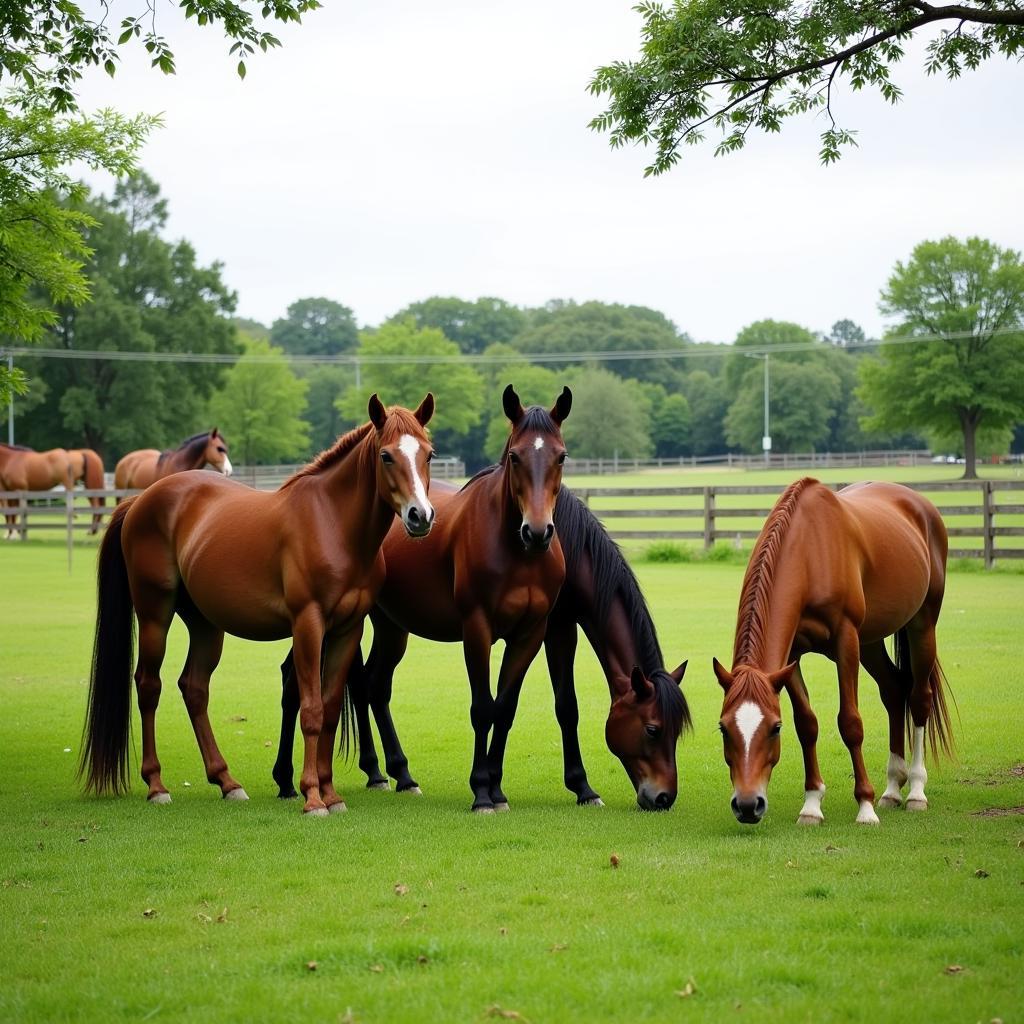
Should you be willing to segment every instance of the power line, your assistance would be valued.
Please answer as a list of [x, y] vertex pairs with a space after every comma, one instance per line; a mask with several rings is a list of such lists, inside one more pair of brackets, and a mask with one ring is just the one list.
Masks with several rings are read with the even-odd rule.
[[[234, 364], [243, 358], [254, 364], [277, 362], [282, 357], [294, 365], [360, 366], [375, 365], [442, 365], [446, 364], [513, 365], [515, 360], [506, 355], [460, 353], [449, 355], [430, 355], [418, 353], [379, 355], [347, 353], [335, 355], [304, 355], [288, 353], [264, 355], [240, 353], [208, 353], [106, 350], [85, 350], [3, 346], [0, 355], [46, 359], [203, 364]], [[845, 351], [876, 348], [882, 345], [902, 345], [975, 338], [974, 332], [964, 331], [945, 334], [898, 336], [834, 346], [827, 342], [801, 342], [737, 347], [730, 343], [704, 343], [676, 349], [574, 351], [570, 352], [519, 352], [527, 363], [546, 363], [609, 362], [631, 360], [718, 358], [734, 354], [753, 355], [827, 351], [833, 348]], [[1024, 324], [986, 332], [990, 336], [1024, 333]]]

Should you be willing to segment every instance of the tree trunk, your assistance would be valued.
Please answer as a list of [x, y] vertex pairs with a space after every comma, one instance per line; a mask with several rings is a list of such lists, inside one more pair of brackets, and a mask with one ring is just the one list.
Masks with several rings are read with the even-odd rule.
[[961, 410], [960, 417], [964, 441], [964, 451], [965, 465], [962, 479], [968, 479], [973, 480], [978, 478], [976, 467], [976, 434], [980, 417], [977, 411]]

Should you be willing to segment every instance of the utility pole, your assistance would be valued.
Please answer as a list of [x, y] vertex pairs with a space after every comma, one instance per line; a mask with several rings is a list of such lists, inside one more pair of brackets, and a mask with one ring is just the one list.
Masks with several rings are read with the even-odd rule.
[[770, 429], [770, 400], [769, 395], [770, 385], [769, 362], [769, 355], [766, 351], [764, 357], [764, 431], [762, 442], [765, 460], [765, 467], [769, 469], [770, 463], [771, 442]]
[[[8, 444], [14, 446], [14, 393], [12, 387], [9, 398], [8, 421]], [[8, 354], [7, 360], [9, 374], [13, 374], [14, 362], [13, 354]]]

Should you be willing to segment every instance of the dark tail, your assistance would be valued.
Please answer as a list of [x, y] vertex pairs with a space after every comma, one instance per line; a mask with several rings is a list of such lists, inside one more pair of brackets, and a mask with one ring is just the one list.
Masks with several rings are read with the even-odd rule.
[[[933, 759], [938, 759], [940, 752], [950, 759], [955, 758], [955, 745], [953, 740], [951, 716], [946, 692], [956, 707], [947, 679], [937, 657], [928, 679], [932, 695], [932, 710], [927, 722], [927, 737]], [[906, 709], [905, 714], [908, 741], [912, 740], [913, 723], [909, 701], [911, 673], [910, 644], [907, 628], [897, 631], [894, 644], [896, 669], [908, 681], [905, 691]]]
[[117, 506], [101, 543], [98, 562], [97, 617], [87, 711], [79, 773], [79, 777], [85, 776], [85, 788], [87, 792], [120, 794], [128, 789], [128, 773], [132, 670], [134, 655], [134, 616], [126, 564], [121, 544], [123, 521], [135, 499], [130, 499]]
[[339, 727], [339, 753], [346, 762], [357, 756], [359, 748], [357, 723], [353, 701], [353, 688], [363, 691], [366, 685], [366, 668], [363, 662], [361, 650], [358, 650], [350, 667], [344, 689], [344, 696]]

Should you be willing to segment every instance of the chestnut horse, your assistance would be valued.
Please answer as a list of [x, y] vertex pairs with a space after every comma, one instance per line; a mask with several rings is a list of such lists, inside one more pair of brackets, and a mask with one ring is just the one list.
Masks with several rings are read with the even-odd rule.
[[129, 452], [120, 459], [115, 468], [115, 489], [144, 489], [156, 481], [174, 473], [208, 466], [229, 477], [233, 470], [228, 454], [228, 443], [216, 427], [208, 432], [203, 432], [186, 439], [174, 450], [141, 449]]
[[[435, 494], [438, 522], [430, 538], [414, 547], [398, 543], [393, 534], [385, 547], [386, 579], [371, 617], [375, 633], [367, 667], [388, 691], [395, 668], [404, 656], [410, 632], [441, 642], [462, 642], [472, 695], [470, 716], [475, 738], [470, 784], [474, 796], [473, 811], [485, 813], [508, 809], [508, 800], [501, 788], [506, 741], [513, 722], [523, 680], [543, 640], [547, 619], [564, 579], [565, 563], [552, 519], [566, 452], [559, 428], [571, 410], [571, 392], [565, 387], [549, 412], [537, 405], [525, 410], [511, 384], [503, 392], [503, 408], [513, 427], [497, 471], [478, 474], [456, 493]], [[285, 688], [281, 742], [275, 774], [283, 796], [291, 795], [290, 753], [294, 716], [288, 714], [289, 699]], [[495, 699], [490, 688], [490, 651], [499, 638], [506, 642]], [[287, 661], [281, 670], [287, 679], [291, 669]], [[418, 789], [410, 778], [405, 789]]]
[[154, 720], [161, 689], [160, 671], [169, 627], [176, 612], [189, 630], [190, 646], [179, 684], [201, 751], [208, 779], [228, 799], [247, 799], [218, 749], [207, 712], [209, 680], [220, 659], [225, 631], [254, 641], [292, 637], [300, 692], [304, 758], [301, 785], [307, 813], [320, 814], [346, 809], [332, 779], [332, 756], [347, 670], [361, 638], [364, 616], [373, 604], [385, 573], [380, 546], [397, 512], [410, 535], [426, 536], [435, 515], [426, 493], [432, 447], [423, 428], [433, 414], [433, 396], [428, 394], [415, 413], [396, 407], [386, 410], [374, 394], [369, 401], [370, 422], [345, 435], [273, 493], [259, 492], [209, 472], [172, 474], [119, 505], [104, 536], [99, 557], [98, 617], [81, 767], [88, 790], [122, 792], [127, 784], [133, 609], [139, 621], [139, 659], [135, 674], [142, 725], [143, 752], [141, 771], [151, 802], [169, 803], [155, 746]]
[[[731, 672], [714, 659], [714, 670], [725, 694], [719, 727], [734, 789], [731, 806], [740, 823], [757, 824], [767, 809], [767, 787], [773, 767], [779, 761], [781, 721], [779, 695], [784, 688], [789, 693], [805, 766], [805, 800], [797, 821], [808, 825], [821, 822], [824, 790], [815, 753], [818, 727], [798, 663], [804, 653], [823, 653], [837, 664], [840, 704], [837, 726], [852, 758], [858, 824], [878, 824], [872, 787], [862, 756], [863, 727], [857, 704], [859, 662], [876, 681], [889, 718], [889, 755], [886, 788], [879, 806], [898, 806], [908, 777], [907, 810], [926, 809], [924, 747], [926, 730], [935, 757], [938, 747], [951, 752], [951, 729], [945, 694], [946, 683], [936, 655], [935, 629], [944, 593], [947, 535], [940, 513], [929, 501], [909, 488], [889, 483], [860, 483], [835, 492], [809, 477], [790, 485], [769, 514], [749, 562], [741, 592]], [[909, 769], [905, 760], [904, 730], [912, 735], [912, 758]], [[895, 665], [888, 655], [884, 640], [895, 635]]]
[[[62, 484], [68, 490], [73, 489], [74, 483], [68, 452], [63, 447], [40, 452], [27, 447], [0, 444], [0, 491], [47, 491]], [[17, 517], [8, 514], [6, 538], [14, 540], [21, 538], [17, 528]], [[15, 502], [4, 502], [12, 508]]]
[[[105, 478], [104, 466], [101, 458], [93, 449], [72, 449], [67, 452], [70, 461], [72, 478], [76, 482], [82, 482], [87, 490], [104, 490]], [[101, 510], [105, 507], [105, 499], [101, 497], [89, 497], [89, 502], [94, 510], [90, 534], [97, 534], [104, 516]]]
[[[554, 523], [566, 563], [566, 580], [547, 622], [544, 644], [562, 738], [565, 786], [576, 795], [578, 805], [601, 805], [601, 797], [591, 788], [584, 765], [577, 732], [579, 715], [574, 676], [574, 662], [579, 626], [583, 629], [605, 673], [612, 702], [606, 725], [606, 741], [611, 752], [620, 760], [636, 792], [639, 806], [647, 810], [670, 808], [677, 794], [676, 745], [682, 729], [690, 727], [690, 713], [679, 685], [687, 663], [667, 673], [654, 624], [634, 574], [616, 544], [583, 502], [563, 486], [555, 504]], [[419, 790], [411, 775], [390, 714], [391, 678], [381, 680], [360, 667], [357, 655], [345, 696], [351, 699], [358, 730], [359, 766], [367, 775], [369, 788], [387, 789], [389, 785], [379, 766], [368, 716], [371, 708], [381, 737], [387, 771], [395, 779], [397, 791]], [[299, 697], [289, 658], [282, 667], [282, 735], [274, 776], [283, 797], [293, 796], [291, 753]], [[408, 544], [393, 526], [383, 547], [389, 572]], [[454, 486], [443, 480], [433, 483], [433, 497], [454, 492]]]

